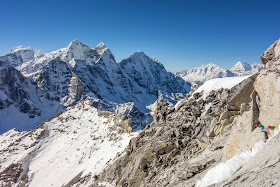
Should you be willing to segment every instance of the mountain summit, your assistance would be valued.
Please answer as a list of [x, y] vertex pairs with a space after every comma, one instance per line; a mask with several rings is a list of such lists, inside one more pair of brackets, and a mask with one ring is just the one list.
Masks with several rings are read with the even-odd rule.
[[[166, 71], [164, 67], [160, 62], [149, 57], [143, 52], [137, 51], [128, 58], [117, 63], [111, 51], [102, 42], [93, 49], [77, 39], [66, 47], [50, 53], [40, 53], [30, 47], [26, 48], [21, 46], [13, 49], [7, 55], [0, 57], [5, 71], [4, 75], [8, 73], [15, 81], [17, 91], [12, 90], [13, 85], [5, 81], [5, 77], [2, 77], [2, 87], [6, 87], [1, 92], [0, 103], [3, 107], [0, 110], [0, 115], [5, 115], [6, 119], [0, 119], [0, 126], [2, 132], [15, 127], [21, 130], [26, 130], [31, 128], [54, 115], [51, 111], [56, 112], [64, 110], [66, 107], [74, 105], [82, 100], [87, 99], [91, 100], [97, 109], [114, 112], [118, 114], [124, 114], [131, 118], [133, 128], [142, 128], [153, 119], [149, 113], [156, 107], [159, 102], [165, 99], [169, 100], [171, 104], [175, 104], [179, 100], [185, 96], [190, 90], [190, 84]], [[29, 89], [25, 88], [27, 84], [33, 85]]]
[[108, 49], [104, 43], [102, 42], [98, 44], [95, 48], [95, 49], [99, 54], [103, 54], [105, 50], [107, 50]]
[[[280, 136], [279, 131], [280, 109], [277, 104], [279, 100], [280, 57], [279, 39], [261, 56], [264, 67], [259, 73], [251, 76], [218, 78], [207, 81], [200, 87], [179, 102], [173, 108], [172, 104], [190, 86], [179, 77], [167, 72], [161, 63], [140, 53], [135, 54], [117, 63], [104, 52], [94, 63], [87, 63], [93, 59], [80, 60], [75, 56], [69, 63], [58, 56], [54, 58], [51, 54], [63, 54], [65, 48], [44, 56], [43, 61], [36, 58], [23, 64], [41, 64], [41, 68], [28, 76], [24, 75], [7, 61], [0, 61], [0, 124], [13, 124], [11, 118], [21, 124], [28, 119], [24, 115], [29, 115], [29, 121], [40, 123], [36, 128], [21, 132], [16, 129], [12, 129], [0, 135], [0, 186], [118, 186], [231, 186], [280, 186], [279, 174]], [[208, 76], [207, 72], [224, 72], [217, 65], [209, 64], [193, 72]], [[154, 121], [141, 107], [156, 108], [153, 113]], [[56, 112], [41, 124], [39, 118], [51, 112]], [[242, 63], [238, 63], [237, 67], [244, 68]], [[148, 124], [143, 130], [142, 124]], [[261, 178], [259, 173], [266, 173]], [[155, 103], [148, 106], [151, 101]]]
[[252, 75], [258, 72], [262, 69], [263, 65], [261, 64], [253, 64], [251, 65], [246, 62], [243, 62], [239, 61], [229, 70], [227, 70], [222, 68], [217, 65], [213, 64], [209, 64], [203, 65], [200, 67], [195, 68], [190, 70], [186, 70], [179, 72], [175, 72], [174, 74], [181, 77], [182, 78], [186, 81], [190, 82], [196, 85], [201, 85], [207, 81], [216, 78], [222, 78], [227, 77]]
[[218, 66], [219, 65], [211, 64], [205, 64], [207, 65], [203, 65], [200, 67], [189, 70], [183, 70], [185, 71], [175, 73], [175, 75], [182, 77], [185, 80], [197, 85], [201, 85], [202, 84], [208, 80], [216, 78], [231, 77], [235, 76], [234, 75], [233, 73]]
[[249, 71], [253, 68], [246, 62], [243, 62], [239, 61], [230, 69], [232, 72], [240, 73], [244, 73], [245, 71]]

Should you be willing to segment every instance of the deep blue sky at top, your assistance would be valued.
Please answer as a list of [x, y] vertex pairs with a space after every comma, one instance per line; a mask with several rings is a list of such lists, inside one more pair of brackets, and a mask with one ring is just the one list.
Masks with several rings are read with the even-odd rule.
[[158, 58], [170, 72], [188, 69], [209, 63], [214, 63], [224, 68], [229, 68], [238, 61], [246, 61], [250, 63], [260, 62], [259, 57], [274, 41], [280, 37], [280, 26], [279, 1], [235, 0], [195, 0], [191, 1], [183, 0], [144, 0], [140, 1], [132, 0], [101, 0], [97, 1], [75, 0], [36, 1], [22, 0], [18, 1], [2, 0], [0, 4], [0, 55], [6, 54], [11, 48], [19, 45], [28, 46], [48, 52], [66, 47], [71, 41], [77, 38], [91, 47], [95, 47], [98, 43], [103, 42], [110, 48], [118, 61], [127, 57], [137, 50], [144, 51], [148, 56]]

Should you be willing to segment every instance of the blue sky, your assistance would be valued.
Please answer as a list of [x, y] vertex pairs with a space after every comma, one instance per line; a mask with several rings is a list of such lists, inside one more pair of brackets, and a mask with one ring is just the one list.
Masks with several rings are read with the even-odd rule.
[[0, 55], [6, 54], [11, 48], [19, 45], [28, 46], [48, 52], [65, 47], [73, 40], [77, 38], [89, 46], [94, 47], [100, 42], [104, 42], [111, 50], [118, 61], [127, 57], [137, 50], [144, 51], [148, 56], [158, 58], [170, 72], [188, 69], [209, 63], [213, 63], [228, 69], [238, 61], [246, 61], [250, 63], [260, 62], [259, 56], [276, 40], [280, 37], [279, 10], [280, 5], [277, 1], [237, 0], [232, 1], [198, 0], [189, 1], [185, 0], [144, 0], [140, 1], [132, 0], [118, 0], [94, 1], [78, 0], [34, 1], [24, 0], [16, 1], [2, 0], [0, 8]]

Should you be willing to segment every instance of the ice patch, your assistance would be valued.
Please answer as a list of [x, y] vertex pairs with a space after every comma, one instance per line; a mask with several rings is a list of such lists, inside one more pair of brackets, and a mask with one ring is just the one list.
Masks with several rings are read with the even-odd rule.
[[267, 140], [267, 143], [265, 143], [262, 141], [256, 143], [252, 150], [246, 151], [240, 154], [233, 157], [226, 162], [225, 163], [221, 163], [216, 166], [208, 171], [204, 177], [199, 181], [197, 182], [196, 187], [206, 187], [219, 182], [226, 180], [230, 178], [241, 168], [260, 150], [279, 132], [279, 130], [275, 129], [274, 132], [274, 136], [273, 136]]

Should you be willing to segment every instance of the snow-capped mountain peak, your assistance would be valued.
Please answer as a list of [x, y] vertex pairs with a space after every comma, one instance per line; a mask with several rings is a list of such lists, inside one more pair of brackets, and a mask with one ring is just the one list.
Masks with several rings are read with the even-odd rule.
[[138, 50], [134, 52], [132, 56], [142, 57], [143, 56], [147, 57], [147, 55], [142, 51]]
[[78, 45], [87, 45], [85, 44], [78, 39], [76, 39], [71, 42], [70, 43], [68, 46], [68, 47]]
[[[22, 74], [24, 79], [27, 79], [34, 84], [31, 95], [27, 90], [25, 95], [31, 96], [28, 98], [23, 97], [18, 101], [13, 101], [11, 104], [17, 103], [16, 107], [23, 103], [24, 98], [30, 103], [28, 108], [36, 108], [40, 109], [42, 116], [46, 114], [43, 108], [47, 108], [43, 104], [50, 106], [51, 110], [56, 111], [76, 103], [85, 98], [95, 101], [95, 106], [100, 109], [108, 110], [114, 112], [119, 111], [119, 108], [124, 108], [120, 111], [132, 118], [136, 128], [140, 125], [143, 127], [151, 118], [149, 113], [152, 109], [146, 108], [158, 101], [159, 91], [163, 96], [161, 99], [168, 99], [174, 104], [190, 91], [190, 84], [166, 71], [164, 67], [158, 60], [150, 58], [144, 52], [138, 51], [126, 59], [117, 64], [111, 51], [102, 42], [93, 49], [77, 39], [70, 43], [67, 47], [48, 53], [43, 53], [42, 51], [29, 49], [32, 53], [32, 59], [26, 62], [14, 54], [9, 54], [0, 58], [1, 60], [15, 69], [14, 74]], [[28, 122], [33, 120], [29, 116], [39, 120], [31, 124], [37, 123], [40, 119], [36, 117], [38, 113], [31, 111], [26, 121]], [[12, 51], [24, 51], [25, 47], [18, 47]], [[24, 89], [27, 85], [22, 83], [20, 89]], [[33, 97], [37, 99], [33, 103], [29, 102]], [[4, 125], [11, 124], [7, 119]], [[14, 95], [5, 91], [5, 95]], [[13, 87], [9, 83], [6, 88]], [[0, 102], [7, 102], [3, 98]], [[5, 109], [12, 105], [5, 105]], [[13, 114], [9, 119], [13, 120]]]
[[21, 46], [17, 46], [19, 47], [12, 48], [10, 52], [7, 55], [13, 56], [14, 54], [16, 58], [20, 58], [22, 61], [22, 63], [26, 62], [33, 59], [34, 57], [34, 51], [30, 46], [25, 48], [26, 47]]
[[175, 72], [174, 74], [181, 77], [182, 78], [186, 81], [188, 81], [194, 84], [201, 85], [206, 81], [216, 78], [220, 78], [238, 76], [242, 76], [251, 75], [256, 73], [259, 72], [263, 65], [259, 64], [253, 64], [251, 65], [246, 62], [244, 62], [238, 61], [230, 70], [224, 69], [215, 64], [209, 64], [203, 65], [200, 67], [195, 68], [190, 70], [186, 70], [179, 72]]
[[237, 73], [242, 73], [246, 71], [249, 71], [253, 68], [246, 62], [244, 62], [238, 61], [231, 69], [232, 72]]
[[231, 72], [222, 68], [215, 64], [207, 64], [205, 65], [200, 66], [202, 67], [198, 67], [193, 69], [175, 73], [178, 76], [182, 77], [183, 79], [192, 83], [200, 85], [204, 83], [205, 81], [216, 78], [230, 77], [235, 76]]
[[72, 59], [77, 60], [86, 60], [88, 65], [93, 64], [98, 60], [100, 56], [96, 51], [77, 39], [76, 39], [70, 43], [67, 47], [67, 48], [61, 49], [55, 52], [55, 54], [58, 54], [54, 56], [59, 56], [60, 58], [66, 62], [70, 62]]
[[102, 42], [98, 44], [95, 48], [96, 51], [101, 55], [108, 49], [104, 43]]
[[238, 76], [251, 75], [260, 71], [261, 68], [262, 70], [263, 65], [261, 64], [253, 64], [251, 65], [246, 62], [242, 62], [240, 61], [236, 63], [230, 70], [231, 72], [235, 74], [235, 76]]
[[137, 50], [139, 51], [135, 51], [128, 59], [129, 61], [129, 58], [131, 62], [136, 63], [140, 63], [147, 62], [151, 60], [151, 58], [149, 58], [144, 52]]
[[32, 50], [32, 48], [30, 46], [26, 48], [21, 45], [16, 47], [15, 47], [11, 49], [9, 53], [13, 53], [17, 52], [21, 50]]
[[69, 50], [79, 50], [77, 49], [82, 50], [90, 50], [91, 48], [79, 40], [77, 39], [74, 40], [68, 45], [66, 49]]

